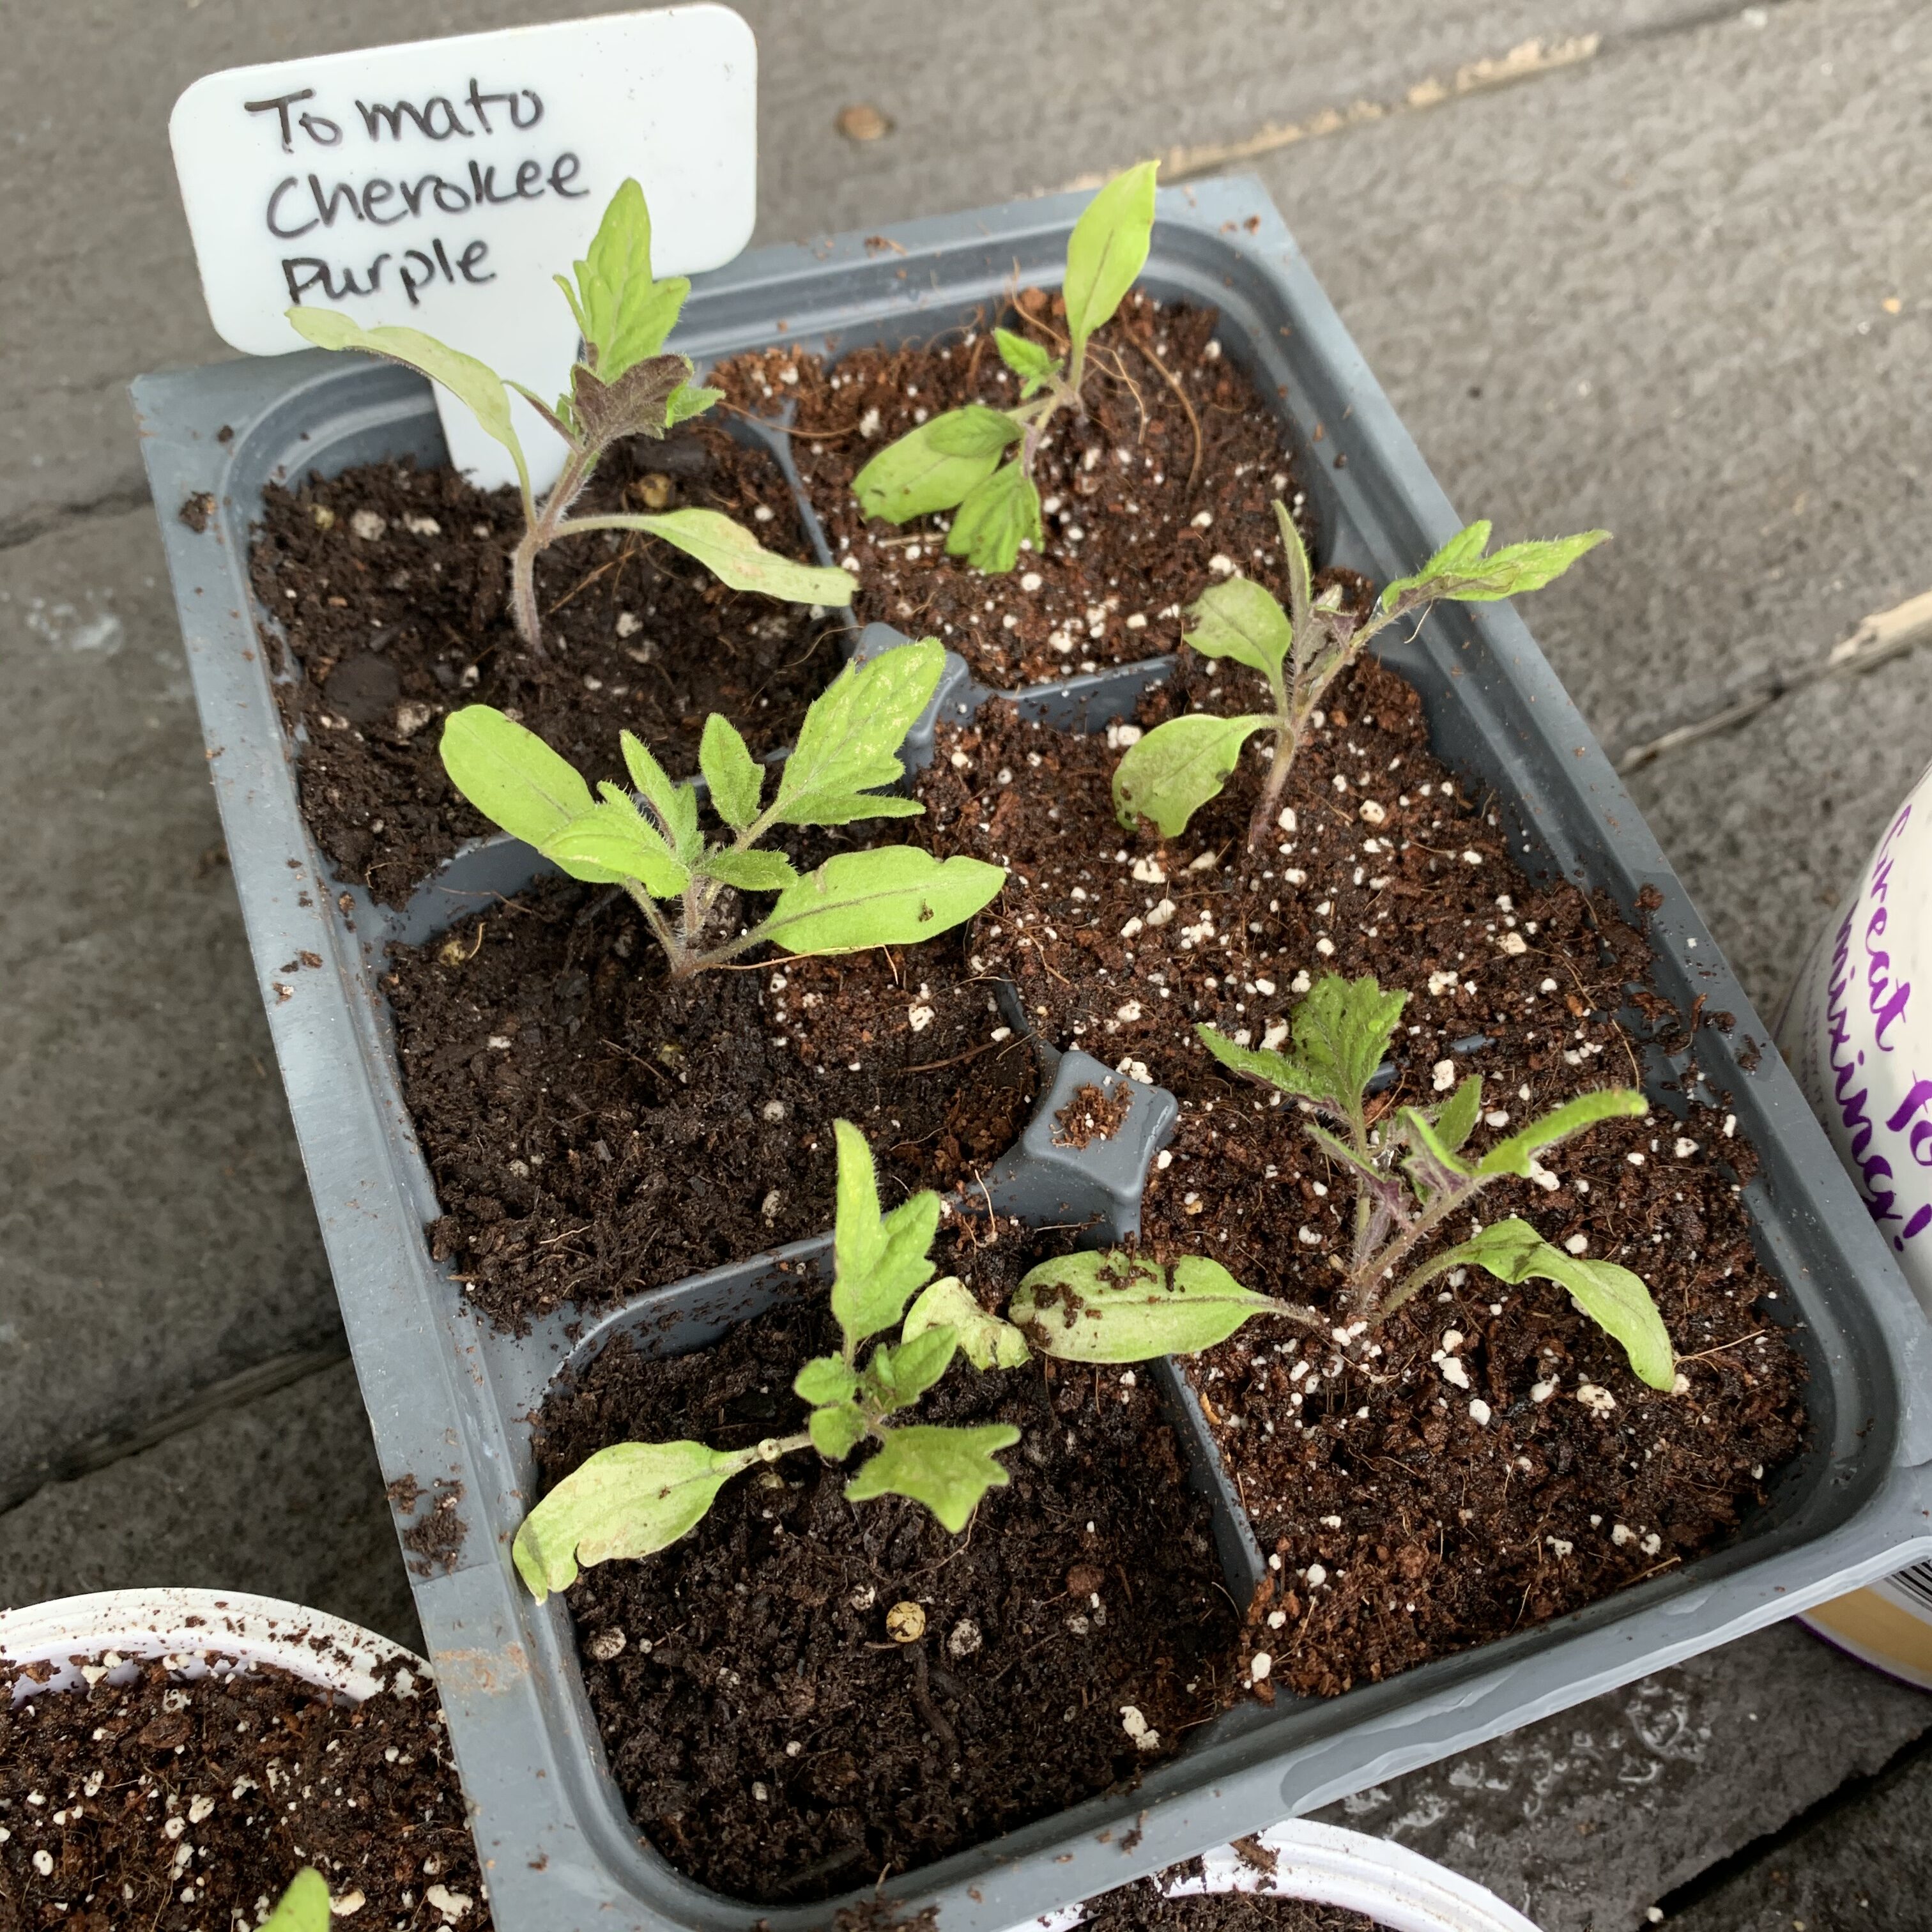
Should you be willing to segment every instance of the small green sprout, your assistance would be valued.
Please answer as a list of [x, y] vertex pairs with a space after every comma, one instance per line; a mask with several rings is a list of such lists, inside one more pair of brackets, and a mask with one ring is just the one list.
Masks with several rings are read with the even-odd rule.
[[331, 1902], [328, 1885], [317, 1870], [306, 1867], [296, 1874], [260, 1932], [330, 1932]]
[[1415, 574], [1388, 584], [1366, 622], [1346, 610], [1339, 588], [1313, 595], [1310, 560], [1289, 512], [1276, 501], [1290, 598], [1288, 612], [1264, 586], [1239, 574], [1209, 589], [1190, 610], [1196, 626], [1184, 640], [1202, 656], [1232, 659], [1262, 674], [1274, 706], [1268, 712], [1224, 716], [1194, 712], [1160, 724], [1130, 748], [1114, 771], [1112, 793], [1120, 823], [1130, 828], [1144, 818], [1165, 838], [1177, 837], [1198, 808], [1220, 794], [1251, 736], [1270, 730], [1274, 739], [1268, 776], [1250, 823], [1247, 842], [1257, 850], [1264, 845], [1310, 719], [1330, 685], [1386, 626], [1440, 601], [1492, 602], [1542, 587], [1610, 534], [1600, 530], [1552, 541], [1514, 544], [1484, 556], [1492, 527], [1486, 520], [1472, 523], [1442, 548]]
[[[639, 800], [608, 780], [594, 799], [583, 776], [534, 734], [490, 706], [470, 706], [450, 716], [440, 740], [442, 762], [457, 789], [484, 816], [580, 880], [620, 885], [637, 904], [679, 978], [768, 944], [794, 953], [836, 953], [927, 941], [968, 920], [999, 892], [1007, 876], [1000, 867], [960, 856], [940, 861], [921, 848], [902, 845], [836, 854], [804, 875], [781, 853], [754, 849], [774, 827], [834, 825], [922, 814], [918, 802], [875, 791], [903, 776], [897, 751], [936, 688], [944, 660], [941, 646], [932, 639], [889, 650], [863, 665], [849, 665], [808, 709], [770, 805], [760, 805], [766, 774], [732, 724], [717, 713], [706, 718], [699, 755], [712, 808], [732, 836], [708, 842], [700, 828], [698, 790], [692, 781], [675, 784], [641, 741], [626, 730], [620, 743]], [[706, 948], [706, 932], [726, 889], [778, 895], [762, 920]], [[658, 902], [676, 905], [675, 924]]]
[[[590, 1456], [529, 1512], [513, 1540], [513, 1560], [538, 1600], [574, 1582], [580, 1564], [650, 1556], [669, 1546], [702, 1520], [725, 1481], [745, 1470], [810, 1448], [841, 1464], [868, 1442], [876, 1450], [847, 1481], [845, 1495], [855, 1502], [896, 1493], [923, 1504], [950, 1533], [960, 1532], [986, 1492], [1010, 1480], [995, 1455], [1019, 1442], [1021, 1430], [1007, 1423], [954, 1427], [896, 1421], [939, 1382], [958, 1352], [981, 1369], [1020, 1366], [1028, 1357], [1024, 1342], [1012, 1326], [985, 1312], [955, 1277], [936, 1280], [929, 1253], [942, 1210], [939, 1196], [925, 1191], [881, 1214], [872, 1152], [860, 1130], [843, 1120], [835, 1123], [838, 1162], [832, 1311], [842, 1334], [842, 1352], [808, 1361], [794, 1378], [794, 1390], [811, 1410], [804, 1430], [735, 1451], [720, 1451], [696, 1442], [615, 1444]], [[898, 1326], [898, 1341], [874, 1340]], [[866, 1343], [874, 1343], [862, 1366], [859, 1353]]]
[[720, 512], [692, 508], [656, 514], [616, 514], [570, 519], [566, 517], [602, 457], [620, 438], [639, 434], [658, 438], [720, 400], [720, 392], [694, 385], [690, 360], [662, 350], [690, 289], [683, 277], [654, 281], [650, 270], [651, 226], [645, 199], [637, 182], [626, 178], [612, 199], [585, 259], [574, 263], [575, 284], [556, 277], [577, 321], [583, 344], [565, 392], [552, 406], [520, 384], [512, 383], [566, 442], [568, 453], [560, 476], [538, 506], [525, 454], [513, 424], [505, 381], [484, 363], [415, 329], [389, 325], [366, 328], [340, 312], [310, 306], [290, 308], [287, 319], [302, 336], [323, 349], [361, 350], [406, 364], [439, 383], [467, 406], [482, 429], [508, 451], [519, 477], [526, 527], [512, 557], [512, 610], [519, 634], [534, 655], [542, 656], [534, 573], [536, 556], [559, 538], [600, 531], [635, 531], [659, 538], [694, 557], [729, 587], [794, 602], [834, 606], [851, 602], [853, 581], [847, 572], [803, 566], [764, 550], [748, 532]]
[[[1330, 974], [1318, 981], [1294, 1010], [1288, 1052], [1242, 1047], [1206, 1024], [1196, 1030], [1214, 1057], [1233, 1072], [1263, 1080], [1312, 1109], [1306, 1130], [1321, 1149], [1352, 1177], [1355, 1190], [1354, 1237], [1348, 1261], [1331, 1258], [1342, 1275], [1348, 1311], [1375, 1329], [1430, 1281], [1458, 1267], [1478, 1266], [1510, 1286], [1540, 1276], [1567, 1289], [1581, 1311], [1623, 1347], [1638, 1378], [1657, 1389], [1671, 1390], [1677, 1372], [1671, 1340], [1646, 1283], [1628, 1268], [1573, 1255], [1544, 1240], [1526, 1220], [1512, 1216], [1411, 1266], [1414, 1251], [1497, 1180], [1534, 1175], [1542, 1153], [1604, 1120], [1643, 1114], [1646, 1096], [1631, 1089], [1606, 1089], [1574, 1097], [1471, 1159], [1462, 1151], [1482, 1115], [1482, 1078], [1469, 1074], [1438, 1105], [1396, 1108], [1392, 1122], [1370, 1123], [1367, 1086], [1390, 1049], [1407, 997], [1366, 976], [1352, 981]], [[1312, 1308], [1276, 1307], [1325, 1333], [1330, 1322]]]
[[1114, 178], [1095, 194], [1070, 234], [1063, 288], [1069, 341], [1064, 358], [1004, 327], [994, 331], [995, 347], [1009, 369], [1022, 379], [1018, 404], [1004, 410], [975, 403], [936, 416], [878, 453], [854, 478], [854, 490], [865, 513], [898, 524], [934, 512], [956, 508], [945, 550], [985, 572], [1011, 571], [1023, 546], [1039, 549], [1043, 541], [1041, 501], [1032, 473], [1036, 456], [1054, 415], [1064, 408], [1084, 415], [1082, 393], [1090, 336], [1112, 317], [1145, 264], [1151, 241], [1157, 163], [1144, 163]]

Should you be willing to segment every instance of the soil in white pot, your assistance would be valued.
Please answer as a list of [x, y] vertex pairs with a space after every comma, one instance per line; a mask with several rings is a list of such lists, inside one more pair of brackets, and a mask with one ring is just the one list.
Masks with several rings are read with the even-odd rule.
[[160, 1660], [142, 1664], [131, 1682], [116, 1685], [98, 1658], [100, 1679], [84, 1690], [35, 1694], [8, 1711], [5, 1702], [22, 1676], [46, 1682], [50, 1666], [0, 1664], [0, 1926], [9, 1932], [203, 1932], [258, 1924], [303, 1866], [319, 1869], [346, 1925], [489, 1932], [490, 1914], [438, 1701], [431, 1687], [400, 1661], [378, 1672], [382, 1688], [356, 1706], [271, 1666], [188, 1680]]

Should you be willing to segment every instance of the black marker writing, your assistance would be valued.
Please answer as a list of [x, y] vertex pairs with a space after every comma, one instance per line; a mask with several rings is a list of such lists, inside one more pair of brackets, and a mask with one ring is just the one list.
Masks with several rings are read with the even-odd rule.
[[[298, 102], [314, 98], [314, 89], [307, 88], [272, 99], [244, 104], [244, 111], [251, 114], [274, 111], [279, 121], [280, 144], [284, 152], [292, 152], [290, 107]], [[298, 118], [298, 124], [310, 138], [320, 146], [332, 146], [340, 144], [343, 133], [339, 124], [326, 116], [304, 111]]]

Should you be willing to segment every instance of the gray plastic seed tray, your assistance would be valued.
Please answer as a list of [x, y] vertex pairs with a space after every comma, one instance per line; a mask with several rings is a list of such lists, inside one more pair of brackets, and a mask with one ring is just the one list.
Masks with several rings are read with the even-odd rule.
[[[394, 920], [352, 894], [352, 930], [307, 836], [248, 589], [248, 530], [268, 478], [405, 454], [443, 459], [427, 386], [403, 370], [308, 353], [142, 379], [134, 387], [140, 425], [249, 940], [386, 1476], [460, 1480], [468, 1534], [452, 1572], [417, 1580], [416, 1595], [502, 1932], [826, 1926], [844, 1900], [778, 1910], [724, 1899], [682, 1880], [637, 1838], [604, 1765], [560, 1601], [536, 1606], [513, 1576], [508, 1548], [532, 1487], [527, 1412], [572, 1352], [683, 1296], [687, 1338], [755, 1305], [770, 1264], [641, 1297], [573, 1342], [560, 1317], [522, 1340], [484, 1332], [428, 1252], [421, 1231], [436, 1204], [401, 1100], [376, 971], [389, 938], [421, 938], [532, 874], [529, 854], [499, 841], [461, 856]], [[1738, 1016], [1730, 1037], [1700, 1032], [1700, 1058], [1762, 1157], [1748, 1195], [1762, 1252], [1810, 1370], [1811, 1443], [1731, 1545], [1569, 1616], [1331, 1700], [1247, 1707], [1208, 1727], [1130, 1794], [1099, 1799], [891, 1881], [886, 1892], [908, 1913], [933, 1905], [946, 1932], [994, 1932], [1482, 1741], [1932, 1554], [1932, 1411], [1925, 1382], [1932, 1334], [1792, 1082], [1768, 1047], [1747, 1071], [1735, 1052], [1768, 1039], [1617, 778], [1510, 608], [1454, 607], [1386, 655], [1423, 692], [1437, 752], [1498, 800], [1525, 866], [1558, 869], [1629, 908], [1651, 887], [1659, 988], [1686, 1011], [1700, 994]], [[1412, 568], [1460, 524], [1258, 184], [1234, 178], [1163, 194], [1145, 283], [1156, 296], [1218, 305], [1222, 342], [1292, 418], [1321, 536], [1318, 557], [1385, 578]], [[803, 349], [925, 337], [997, 302], [1012, 278], [1052, 284], [1083, 197], [1056, 196], [898, 227], [884, 255], [856, 236], [750, 254], [694, 290], [678, 344], [700, 361], [779, 341]], [[1040, 689], [1028, 706], [1088, 729], [1126, 710], [1158, 662]], [[179, 522], [178, 506], [203, 491], [218, 506], [205, 535]], [[324, 968], [285, 974], [279, 964], [306, 949]], [[1653, 1052], [1659, 1106], [1676, 1072]]]

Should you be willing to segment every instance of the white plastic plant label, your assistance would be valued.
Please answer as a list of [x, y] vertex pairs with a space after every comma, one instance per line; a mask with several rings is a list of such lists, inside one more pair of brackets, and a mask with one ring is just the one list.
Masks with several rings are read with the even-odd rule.
[[1932, 1315], [1932, 769], [1928, 769], [1889, 821], [1854, 891], [1833, 915], [1798, 971], [1778, 1028], [1778, 1046], [1855, 1181], [1877, 1227], [1892, 1246], [1922, 1305]]
[[[230, 69], [201, 78], [181, 94], [170, 116], [171, 142], [210, 316], [224, 340], [247, 353], [273, 356], [304, 347], [284, 313], [295, 304], [337, 308], [364, 326], [400, 323], [433, 335], [548, 398], [562, 388], [578, 338], [568, 305], [551, 280], [584, 253], [614, 192], [628, 176], [642, 184], [652, 219], [652, 268], [659, 278], [718, 267], [743, 248], [756, 216], [756, 47], [750, 28], [728, 7], [703, 3]], [[487, 488], [515, 480], [506, 451], [439, 387], [436, 394], [453, 462]], [[554, 479], [565, 454], [560, 442], [520, 397], [512, 408], [539, 488]]]

